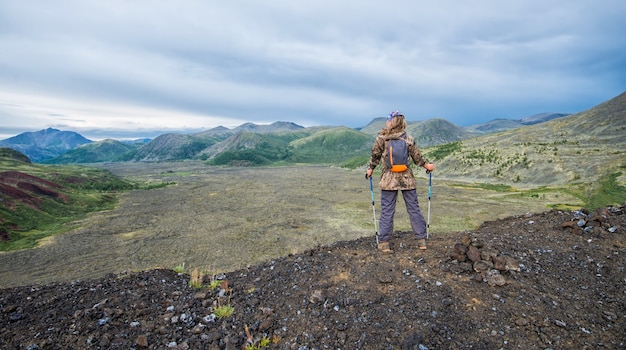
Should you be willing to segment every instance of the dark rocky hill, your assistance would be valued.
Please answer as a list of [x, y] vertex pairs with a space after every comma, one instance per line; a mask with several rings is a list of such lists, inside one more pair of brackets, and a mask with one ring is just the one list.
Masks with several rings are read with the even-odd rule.
[[221, 274], [204, 273], [198, 270], [182, 273], [161, 269], [111, 274], [97, 279], [0, 289], [0, 346], [4, 349], [375, 349], [621, 349], [625, 347], [626, 307], [624, 284], [626, 277], [626, 215], [623, 207], [608, 207], [592, 213], [584, 211], [555, 211], [517, 216], [485, 223], [474, 231], [431, 237], [427, 251], [418, 251], [411, 233], [394, 232], [395, 254], [385, 255], [376, 251], [372, 237], [335, 243]]

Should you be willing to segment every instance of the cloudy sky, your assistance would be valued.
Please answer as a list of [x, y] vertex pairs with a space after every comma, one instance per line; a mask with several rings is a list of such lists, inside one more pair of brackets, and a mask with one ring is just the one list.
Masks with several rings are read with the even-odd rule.
[[0, 0], [0, 139], [49, 127], [80, 132], [89, 139], [151, 137], [166, 132], [193, 132], [222, 125], [231, 128], [246, 122], [265, 124], [277, 121], [291, 121], [304, 126], [323, 125], [365, 126], [374, 117], [382, 117], [396, 108], [413, 121], [442, 117], [459, 125], [470, 125], [498, 118], [516, 119], [544, 112], [576, 113], [626, 92], [626, 1], [620, 0], [477, 0], [473, 1], [371, 0], [262, 1], [162, 0]]

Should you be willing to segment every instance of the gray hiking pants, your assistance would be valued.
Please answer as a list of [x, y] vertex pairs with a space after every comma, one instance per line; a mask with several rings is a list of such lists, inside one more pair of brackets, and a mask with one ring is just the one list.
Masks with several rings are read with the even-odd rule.
[[[393, 223], [398, 191], [394, 190], [393, 191], [381, 190], [381, 208], [379, 241], [384, 242], [389, 240], [393, 231]], [[403, 197], [410, 220], [411, 225], [416, 239], [426, 239], [426, 223], [423, 215], [420, 209], [416, 189], [410, 190], [401, 190]]]

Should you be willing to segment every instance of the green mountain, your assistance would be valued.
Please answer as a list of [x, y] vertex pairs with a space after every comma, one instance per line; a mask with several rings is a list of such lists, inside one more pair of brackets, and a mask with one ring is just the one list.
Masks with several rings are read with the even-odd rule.
[[216, 165], [236, 165], [240, 166], [261, 165], [267, 165], [272, 163], [285, 161], [289, 155], [288, 145], [294, 140], [307, 136], [309, 133], [305, 131], [284, 132], [270, 133], [263, 133], [244, 131], [240, 131], [227, 139], [202, 151], [199, 156], [202, 159], [209, 159], [209, 164]]
[[414, 137], [417, 145], [421, 148], [442, 144], [465, 139], [479, 135], [464, 128], [456, 125], [444, 119], [430, 119], [425, 121], [411, 124], [407, 126], [407, 132]]
[[289, 155], [286, 160], [296, 163], [310, 163], [341, 164], [355, 158], [362, 159], [363, 165], [368, 159], [374, 139], [372, 135], [367, 135], [359, 131], [345, 127], [337, 127], [319, 131], [313, 134], [294, 141], [289, 144]]
[[191, 159], [204, 149], [222, 140], [228, 136], [221, 134], [212, 134], [190, 135], [169, 133], [160, 136], [139, 148], [131, 160], [134, 161], [161, 161], [176, 160]]
[[113, 162], [129, 160], [142, 145], [139, 143], [125, 143], [111, 139], [104, 140], [82, 145], [66, 152], [59, 156], [54, 158], [41, 161], [44, 164], [60, 164], [83, 163]]
[[[378, 117], [380, 118], [375, 118], [369, 123], [365, 126], [360, 128], [360, 131], [364, 133], [369, 135], [376, 136], [379, 131], [386, 126], [386, 118], [382, 117]], [[406, 122], [409, 126], [412, 123], [409, 121]]]

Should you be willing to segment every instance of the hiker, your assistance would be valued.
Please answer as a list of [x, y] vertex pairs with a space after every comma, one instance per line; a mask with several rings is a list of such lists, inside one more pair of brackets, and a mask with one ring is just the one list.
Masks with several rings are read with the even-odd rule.
[[[380, 231], [377, 248], [384, 253], [393, 253], [389, 242], [392, 234], [394, 217], [398, 190], [402, 192], [406, 207], [419, 249], [426, 249], [426, 223], [418, 203], [416, 188], [416, 181], [410, 165], [410, 158], [418, 166], [423, 167], [430, 172], [434, 171], [434, 164], [426, 163], [412, 137], [405, 132], [406, 122], [404, 115], [397, 111], [394, 111], [387, 116], [386, 127], [379, 132], [373, 146], [368, 168], [366, 172], [366, 177], [370, 178], [374, 170], [381, 160], [383, 161], [381, 178], [379, 184], [381, 191], [381, 211], [379, 227]], [[396, 148], [400, 148], [398, 141], [391, 140], [403, 140], [402, 144], [407, 147], [391, 152], [388, 146], [392, 143], [396, 144]], [[400, 162], [406, 164], [396, 164]]]

